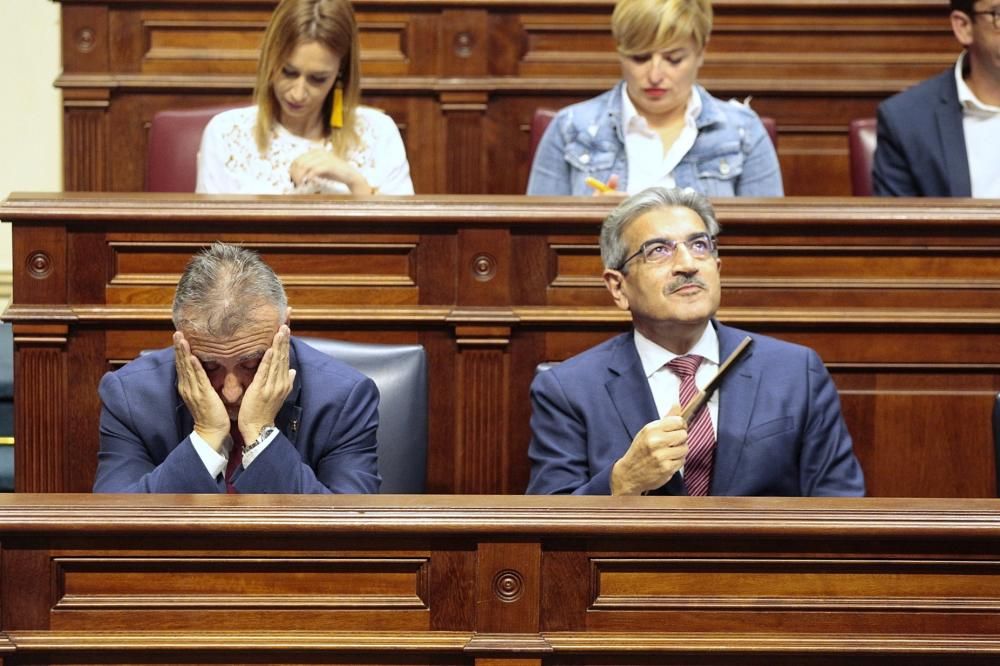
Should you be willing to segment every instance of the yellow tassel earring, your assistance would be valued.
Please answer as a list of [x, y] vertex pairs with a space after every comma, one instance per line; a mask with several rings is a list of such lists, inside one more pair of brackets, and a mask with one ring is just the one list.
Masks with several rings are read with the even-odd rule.
[[333, 94], [333, 103], [331, 111], [330, 124], [332, 128], [343, 128], [343, 84], [339, 77], [335, 84]]

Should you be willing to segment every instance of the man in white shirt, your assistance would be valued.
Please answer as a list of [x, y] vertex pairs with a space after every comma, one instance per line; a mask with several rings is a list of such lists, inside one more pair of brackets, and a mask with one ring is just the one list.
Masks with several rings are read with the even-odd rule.
[[879, 106], [877, 117], [877, 142], [873, 168], [873, 190], [876, 195], [1000, 198], [1000, 98], [1000, 0], [952, 0], [950, 19], [953, 32], [964, 49], [954, 68], [892, 97]]

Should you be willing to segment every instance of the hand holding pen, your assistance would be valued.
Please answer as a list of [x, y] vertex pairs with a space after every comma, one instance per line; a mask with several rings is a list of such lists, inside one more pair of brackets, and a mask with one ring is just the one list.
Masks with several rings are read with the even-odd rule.
[[584, 182], [595, 190], [593, 194], [595, 196], [613, 195], [616, 196], [623, 196], [627, 193], [618, 191], [617, 187], [619, 180], [619, 176], [613, 173], [608, 179], [607, 184], [593, 177], [587, 177]]

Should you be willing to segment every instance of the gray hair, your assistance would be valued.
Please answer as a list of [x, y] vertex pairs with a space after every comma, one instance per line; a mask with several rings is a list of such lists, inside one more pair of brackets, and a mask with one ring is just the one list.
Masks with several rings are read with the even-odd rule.
[[[714, 210], [707, 198], [690, 188], [678, 188], [650, 187], [626, 199], [613, 210], [603, 222], [600, 237], [601, 255], [605, 268], [627, 272], [627, 267], [620, 267], [628, 255], [629, 249], [623, 239], [624, 232], [629, 224], [648, 212], [662, 208], [681, 207], [688, 208], [696, 213], [704, 223], [710, 236], [714, 239], [721, 233], [721, 228], [715, 216]], [[713, 253], [717, 255], [717, 248]]]
[[287, 298], [281, 282], [275, 273], [254, 251], [230, 244], [216, 242], [190, 259], [176, 289], [172, 310], [174, 326], [178, 330], [190, 330], [210, 337], [225, 338], [231, 337], [248, 324], [252, 323], [258, 308], [269, 305], [275, 307], [283, 320], [287, 306]]

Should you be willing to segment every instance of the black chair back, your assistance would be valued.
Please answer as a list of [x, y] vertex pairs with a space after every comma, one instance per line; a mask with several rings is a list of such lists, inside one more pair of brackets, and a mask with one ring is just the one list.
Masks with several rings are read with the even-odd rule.
[[428, 433], [427, 364], [425, 349], [420, 345], [358, 343], [324, 338], [301, 338], [304, 342], [334, 358], [350, 365], [373, 380], [380, 391], [378, 439], [378, 467], [382, 480], [380, 493], [385, 494], [419, 494], [425, 491], [427, 439]]

